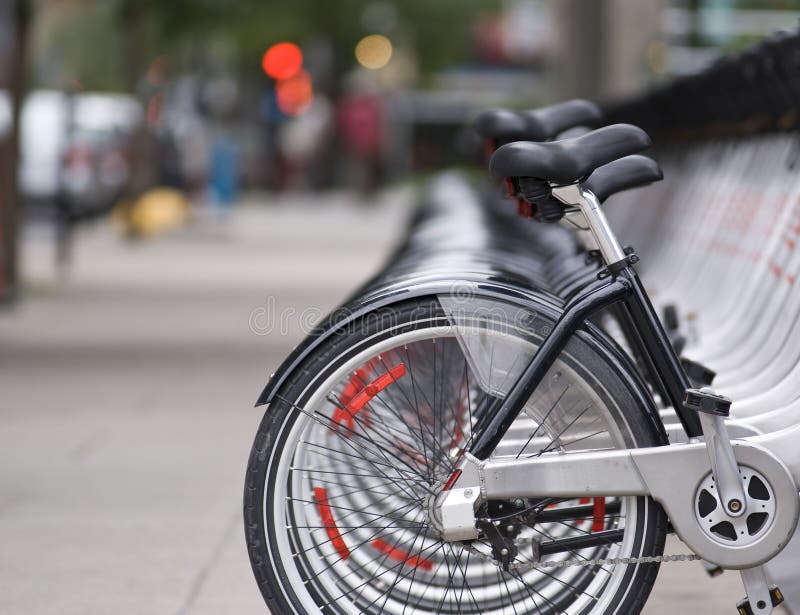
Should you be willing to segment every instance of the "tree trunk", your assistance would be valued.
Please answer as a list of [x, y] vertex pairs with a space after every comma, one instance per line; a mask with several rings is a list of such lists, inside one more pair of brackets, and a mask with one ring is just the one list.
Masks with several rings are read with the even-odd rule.
[[18, 280], [17, 242], [20, 199], [17, 175], [17, 170], [19, 155], [19, 125], [20, 109], [25, 87], [25, 66], [28, 28], [31, 17], [31, 9], [30, 0], [16, 0], [8, 16], [12, 21], [13, 40], [8, 57], [7, 86], [12, 108], [12, 119], [9, 135], [2, 148], [2, 156], [0, 160], [0, 186], [2, 198], [0, 202], [0, 248], [2, 252], [0, 266], [0, 300], [11, 300], [15, 296]]

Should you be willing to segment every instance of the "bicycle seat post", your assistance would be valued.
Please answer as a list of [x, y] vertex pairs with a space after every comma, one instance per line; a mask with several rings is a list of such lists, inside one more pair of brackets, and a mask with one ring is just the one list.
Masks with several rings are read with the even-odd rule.
[[601, 208], [599, 200], [589, 191], [582, 188], [579, 183], [553, 188], [552, 195], [566, 205], [571, 206], [577, 206], [581, 212], [595, 240], [606, 265], [610, 265], [625, 260], [626, 255], [612, 230], [604, 213]]

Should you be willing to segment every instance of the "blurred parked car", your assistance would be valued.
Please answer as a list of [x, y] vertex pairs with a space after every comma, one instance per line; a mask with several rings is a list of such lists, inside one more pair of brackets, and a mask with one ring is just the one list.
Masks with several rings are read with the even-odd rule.
[[[20, 162], [18, 173], [21, 194], [27, 205], [35, 210], [66, 203], [70, 217], [85, 218], [108, 211], [125, 188], [130, 168], [129, 140], [144, 116], [141, 107], [135, 97], [118, 94], [82, 93], [72, 95], [57, 91], [37, 90], [26, 95], [20, 112]], [[8, 92], [0, 92], [0, 134], [9, 131], [11, 117]]]
[[130, 154], [124, 133], [79, 129], [73, 132], [61, 160], [61, 179], [62, 197], [67, 201], [71, 217], [77, 219], [94, 216], [108, 211], [122, 194], [129, 176]]

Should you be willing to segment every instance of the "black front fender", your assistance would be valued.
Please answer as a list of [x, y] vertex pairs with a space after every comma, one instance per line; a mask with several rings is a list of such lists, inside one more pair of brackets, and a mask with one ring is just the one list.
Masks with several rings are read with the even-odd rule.
[[[256, 406], [269, 404], [280, 387], [316, 348], [329, 338], [341, 331], [351, 323], [373, 311], [418, 297], [447, 295], [455, 292], [462, 296], [466, 293], [475, 298], [499, 298], [516, 303], [522, 308], [535, 312], [553, 321], [557, 320], [562, 310], [563, 302], [553, 295], [524, 286], [513, 281], [476, 274], [463, 276], [457, 279], [450, 277], [406, 280], [372, 289], [345, 304], [326, 317], [291, 353], [269, 380], [256, 402]], [[611, 366], [626, 378], [631, 389], [638, 399], [639, 405], [666, 440], [663, 425], [651, 396], [631, 358], [606, 334], [596, 326], [587, 322], [577, 334], [604, 356]]]
[[459, 279], [430, 277], [426, 279], [417, 279], [411, 283], [407, 280], [376, 288], [346, 303], [329, 314], [301, 343], [296, 346], [287, 358], [272, 375], [256, 402], [257, 407], [271, 402], [277, 390], [290, 376], [297, 367], [324, 341], [358, 319], [373, 311], [417, 297], [434, 296], [456, 292], [460, 294], [467, 293], [476, 297], [501, 297], [517, 301], [523, 306], [556, 318], [562, 303], [558, 298], [543, 292], [527, 289], [508, 281], [500, 281], [478, 274], [466, 275]]

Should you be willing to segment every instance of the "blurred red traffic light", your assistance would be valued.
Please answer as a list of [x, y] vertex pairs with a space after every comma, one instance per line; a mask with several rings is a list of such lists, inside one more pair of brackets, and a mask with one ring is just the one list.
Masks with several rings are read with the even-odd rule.
[[269, 76], [276, 80], [287, 79], [297, 74], [302, 65], [303, 57], [301, 50], [296, 44], [289, 42], [282, 42], [274, 45], [267, 50], [262, 59], [262, 66], [265, 73]]
[[278, 81], [276, 85], [276, 96], [279, 109], [286, 115], [298, 115], [302, 113], [311, 105], [314, 95], [312, 81], [310, 76], [306, 71], [302, 70], [292, 77]]

